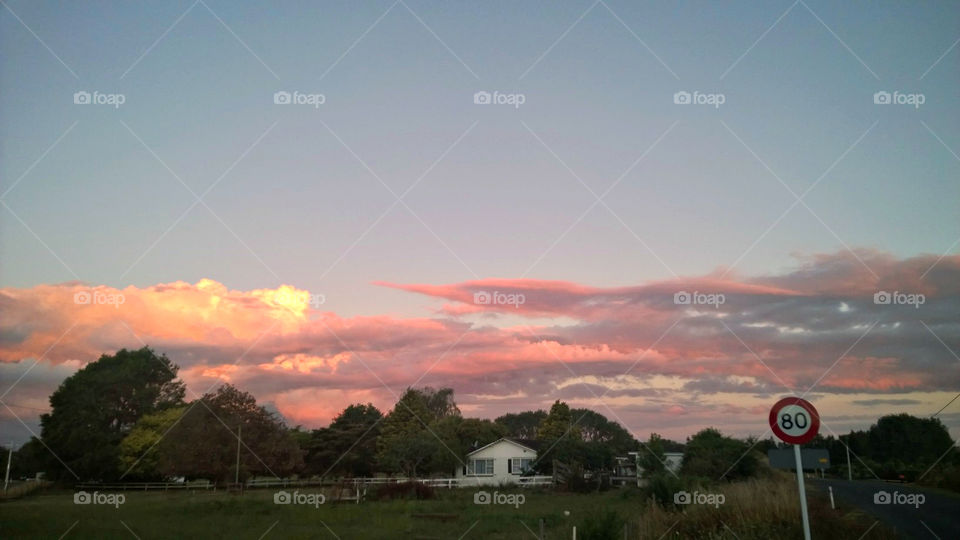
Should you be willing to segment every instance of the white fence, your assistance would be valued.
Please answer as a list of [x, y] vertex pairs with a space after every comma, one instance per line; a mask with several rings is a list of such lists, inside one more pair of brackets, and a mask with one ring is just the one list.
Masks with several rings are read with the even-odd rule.
[[[393, 484], [415, 481], [437, 488], [446, 488], [477, 487], [476, 480], [472, 478], [418, 478], [412, 479], [404, 477], [373, 477], [340, 480], [322, 479], [252, 479], [243, 484], [243, 488], [276, 488], [299, 487], [331, 487], [346, 484], [358, 489], [376, 485]], [[212, 490], [236, 487], [232, 484], [219, 486], [207, 481], [196, 481], [192, 482], [135, 482], [113, 483], [79, 483], [76, 488], [82, 490], [138, 490], [142, 491], [159, 490]], [[552, 476], [531, 476], [516, 478], [516, 486], [521, 487], [550, 486], [554, 483]]]

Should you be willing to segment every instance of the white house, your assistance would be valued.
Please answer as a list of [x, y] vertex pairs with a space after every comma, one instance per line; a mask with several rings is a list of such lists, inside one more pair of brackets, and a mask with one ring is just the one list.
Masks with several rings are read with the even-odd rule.
[[530, 446], [532, 443], [502, 438], [494, 442], [468, 453], [466, 457], [466, 465], [457, 469], [455, 477], [460, 480], [460, 485], [476, 485], [481, 486], [517, 483], [521, 475], [532, 467], [537, 457], [537, 451]]

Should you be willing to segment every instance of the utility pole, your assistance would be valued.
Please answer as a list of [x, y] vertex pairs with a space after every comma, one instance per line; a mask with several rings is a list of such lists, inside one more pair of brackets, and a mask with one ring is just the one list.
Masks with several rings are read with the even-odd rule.
[[239, 475], [240, 453], [241, 436], [242, 428], [242, 424], [238, 426], [238, 438], [236, 458], [235, 484], [239, 484]]
[[6, 493], [8, 488], [9, 483], [9, 479], [11, 467], [13, 448], [13, 443], [11, 442], [10, 444], [6, 469], [4, 485], [4, 493]]
[[850, 453], [849, 444], [845, 445], [846, 449], [846, 454], [848, 469], [848, 481], [852, 481], [852, 471], [850, 457]]

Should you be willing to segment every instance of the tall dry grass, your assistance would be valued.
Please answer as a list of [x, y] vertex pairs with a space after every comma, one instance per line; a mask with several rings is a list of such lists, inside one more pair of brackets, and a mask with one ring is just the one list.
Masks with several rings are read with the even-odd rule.
[[[653, 502], [634, 521], [631, 528], [637, 527], [641, 538], [677, 538], [738, 539], [803, 538], [800, 516], [799, 494], [795, 479], [792, 475], [777, 474], [769, 478], [720, 485], [701, 489], [701, 493], [723, 493], [726, 501], [720, 507], [697, 505], [689, 505], [676, 509], [663, 507]], [[897, 538], [865, 515], [845, 509], [833, 510], [821, 495], [808, 489], [807, 498], [814, 538], [823, 539], [838, 539], [859, 538], [873, 526], [866, 538], [877, 539]]]

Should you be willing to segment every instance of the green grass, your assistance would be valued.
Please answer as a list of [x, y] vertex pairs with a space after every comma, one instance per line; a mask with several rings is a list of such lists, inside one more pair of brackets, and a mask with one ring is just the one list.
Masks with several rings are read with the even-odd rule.
[[[795, 484], [779, 479], [753, 483], [724, 486], [728, 502], [719, 509], [692, 506], [680, 511], [651, 506], [649, 499], [634, 489], [580, 495], [540, 490], [503, 490], [526, 495], [522, 507], [473, 504], [474, 489], [438, 491], [439, 499], [425, 501], [401, 500], [313, 506], [274, 505], [272, 490], [249, 491], [243, 495], [220, 492], [167, 493], [126, 492], [126, 501], [122, 506], [74, 505], [71, 491], [49, 491], [0, 504], [0, 538], [58, 538], [69, 530], [67, 538], [132, 539], [131, 530], [138, 538], [261, 538], [305, 539], [310, 538], [460, 538], [497, 539], [534, 538], [542, 517], [548, 538], [570, 538], [571, 528], [576, 525], [582, 531], [585, 520], [612, 510], [630, 525], [631, 538], [656, 538], [667, 532], [669, 538], [797, 538], [800, 530]], [[871, 522], [833, 511], [811, 493], [811, 508], [817, 515], [816, 538], [858, 538]], [[451, 521], [425, 519], [414, 514], [453, 514]], [[867, 538], [887, 538], [886, 533], [877, 526]]]

